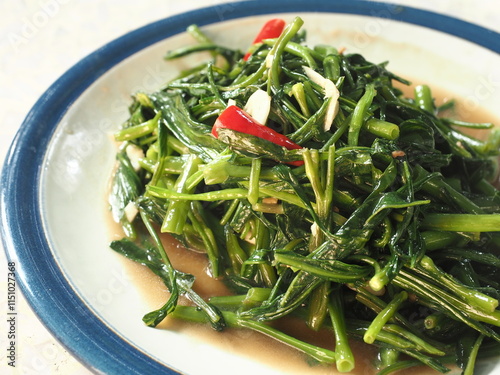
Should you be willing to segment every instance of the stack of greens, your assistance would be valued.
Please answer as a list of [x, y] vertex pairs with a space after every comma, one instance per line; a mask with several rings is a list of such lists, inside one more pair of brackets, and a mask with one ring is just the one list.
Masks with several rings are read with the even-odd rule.
[[[471, 375], [477, 358], [500, 354], [500, 311], [498, 307], [500, 276], [500, 193], [491, 182], [495, 178], [500, 136], [493, 130], [485, 142], [464, 133], [463, 127], [486, 129], [493, 125], [466, 123], [441, 116], [450, 106], [436, 108], [429, 87], [417, 86], [414, 98], [404, 98], [393, 82], [410, 83], [387, 70], [385, 64], [373, 64], [358, 54], [346, 54], [329, 45], [307, 47], [300, 17], [285, 26], [283, 20], [271, 20], [246, 54], [215, 44], [194, 25], [187, 30], [200, 43], [166, 54], [170, 60], [194, 53], [208, 53], [209, 60], [184, 72], [156, 93], [135, 93], [129, 119], [115, 135], [120, 144], [110, 199], [113, 216], [122, 225], [127, 238], [112, 243], [111, 248], [146, 266], [163, 279], [171, 294], [164, 306], [145, 315], [144, 323], [154, 327], [167, 316], [211, 324], [216, 331], [233, 326], [259, 331], [297, 348], [321, 364], [334, 363], [338, 371], [349, 372], [356, 367], [348, 339], [357, 338], [380, 349], [374, 364], [382, 374], [422, 364], [442, 372], [448, 371], [447, 365], [455, 364]], [[223, 281], [235, 294], [203, 300], [192, 288], [197, 286], [193, 276], [174, 269], [163, 246], [160, 233], [169, 233], [190, 249], [206, 252], [211, 275]], [[304, 320], [312, 331], [331, 330], [333, 350], [317, 347], [277, 330], [271, 322], [286, 316]], [[189, 307], [177, 303], [182, 294], [193, 303]]]

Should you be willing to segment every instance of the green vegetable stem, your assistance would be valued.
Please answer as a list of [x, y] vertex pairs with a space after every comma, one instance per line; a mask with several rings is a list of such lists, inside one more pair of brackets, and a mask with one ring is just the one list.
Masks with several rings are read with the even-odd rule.
[[[415, 86], [411, 97], [405, 97], [398, 86], [412, 83], [388, 70], [388, 62], [374, 63], [363, 56], [328, 45], [308, 46], [302, 18], [268, 20], [253, 42], [249, 39], [241, 51], [217, 44], [217, 35], [208, 36], [195, 24], [188, 29], [194, 44], [166, 53], [166, 63], [188, 56], [195, 64], [151, 93], [133, 93], [129, 117], [115, 133], [118, 148], [109, 197], [111, 215], [123, 227], [124, 239], [111, 242], [112, 249], [152, 270], [169, 289], [164, 305], [144, 315], [144, 324], [154, 327], [166, 318], [209, 324], [218, 332], [228, 328], [254, 330], [297, 349], [312, 363], [345, 372], [357, 371], [359, 360], [350, 348], [354, 339], [375, 347], [380, 356], [372, 361], [381, 375], [423, 365], [445, 374], [455, 364], [466, 374], [472, 374], [478, 361], [500, 354], [500, 193], [497, 181], [500, 134], [491, 123], [477, 123], [444, 117], [455, 102], [437, 108], [430, 85]], [[173, 268], [163, 238], [171, 236], [181, 242], [185, 252], [196, 251], [206, 257], [208, 274], [228, 287], [230, 295], [199, 296], [196, 277]], [[312, 336], [326, 333], [331, 339], [331, 346], [322, 347], [279, 330], [278, 320], [302, 320]], [[476, 138], [469, 131], [484, 133]]]

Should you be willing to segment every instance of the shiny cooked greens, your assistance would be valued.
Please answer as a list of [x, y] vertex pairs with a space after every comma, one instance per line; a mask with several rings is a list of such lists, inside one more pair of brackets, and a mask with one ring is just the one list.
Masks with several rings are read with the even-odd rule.
[[[261, 332], [297, 348], [318, 363], [347, 373], [357, 366], [348, 341], [353, 337], [380, 348], [378, 360], [374, 362], [380, 375], [423, 364], [443, 373], [456, 363], [466, 374], [471, 374], [477, 358], [500, 354], [500, 313], [498, 306], [500, 275], [500, 194], [493, 182], [497, 172], [500, 137], [490, 124], [473, 124], [442, 116], [453, 103], [437, 108], [428, 86], [417, 86], [413, 98], [405, 98], [393, 82], [411, 83], [386, 69], [386, 63], [374, 64], [359, 54], [347, 54], [327, 45], [307, 46], [301, 18], [294, 18], [276, 38], [258, 40], [247, 54], [216, 44], [195, 25], [187, 30], [199, 43], [166, 54], [167, 61], [195, 53], [208, 52], [208, 60], [187, 70], [154, 93], [134, 93], [129, 118], [115, 135], [119, 147], [110, 200], [112, 215], [122, 225], [126, 238], [111, 243], [112, 249], [150, 268], [167, 286], [171, 294], [164, 306], [143, 316], [146, 324], [154, 327], [167, 316], [211, 324], [216, 331], [235, 326]], [[189, 248], [206, 253], [211, 275], [227, 284], [234, 295], [204, 299], [195, 292], [196, 278], [173, 268], [161, 241], [161, 233], [171, 234]], [[312, 331], [331, 330], [332, 347], [320, 348], [277, 330], [270, 322], [288, 316], [303, 319]], [[462, 130], [466, 127], [490, 133], [486, 141], [476, 139]], [[178, 304], [179, 295], [184, 295], [193, 303], [189, 307]]]

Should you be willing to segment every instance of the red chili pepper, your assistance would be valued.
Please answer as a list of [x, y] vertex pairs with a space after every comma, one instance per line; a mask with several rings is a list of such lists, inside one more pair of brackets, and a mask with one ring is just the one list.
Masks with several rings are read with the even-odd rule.
[[[224, 128], [255, 136], [273, 143], [280, 146], [284, 147], [289, 150], [302, 148], [303, 147], [295, 143], [283, 134], [279, 133], [272, 129], [257, 122], [246, 112], [235, 105], [230, 105], [218, 117], [212, 129], [212, 133], [217, 139], [218, 135], [217, 129]], [[295, 161], [287, 163], [296, 166], [303, 165], [303, 161]]]
[[[260, 31], [257, 35], [252, 44], [256, 44], [261, 42], [266, 39], [276, 38], [280, 36], [286, 24], [283, 19], [276, 18], [270, 20], [265, 23]], [[246, 61], [250, 57], [251, 53], [247, 52], [243, 59]]]

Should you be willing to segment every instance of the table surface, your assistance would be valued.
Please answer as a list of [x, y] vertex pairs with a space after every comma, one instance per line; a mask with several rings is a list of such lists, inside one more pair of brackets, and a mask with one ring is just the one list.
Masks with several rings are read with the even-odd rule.
[[[0, 5], [0, 84], [0, 166], [4, 162], [9, 146], [25, 116], [38, 98], [59, 76], [82, 58], [108, 42], [134, 29], [154, 21], [195, 8], [223, 4], [222, 0], [144, 0], [140, 1], [122, 0], [23, 0], [3, 0]], [[17, 328], [18, 338], [16, 368], [7, 366], [7, 335], [2, 326], [0, 339], [2, 343], [0, 354], [0, 374], [49, 374], [82, 375], [91, 373], [59, 344], [43, 326], [19, 292], [17, 298], [18, 323]], [[500, 2], [496, 0], [401, 0], [396, 3], [426, 9], [460, 18], [500, 32]], [[6, 320], [7, 292], [7, 277], [1, 276], [6, 280], [0, 280], [0, 307], [0, 320], [3, 325]], [[0, 275], [6, 275], [7, 263], [4, 252], [0, 250]]]

